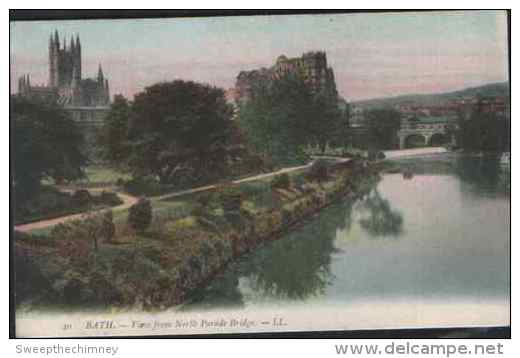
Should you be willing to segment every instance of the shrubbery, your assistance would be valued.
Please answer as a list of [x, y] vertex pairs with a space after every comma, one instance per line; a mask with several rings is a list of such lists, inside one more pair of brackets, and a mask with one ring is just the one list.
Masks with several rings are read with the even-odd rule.
[[94, 196], [94, 201], [97, 202], [108, 205], [113, 206], [119, 205], [123, 203], [123, 201], [119, 198], [117, 194], [113, 192], [102, 191], [99, 197]]
[[220, 203], [225, 212], [238, 212], [240, 209], [243, 197], [243, 195], [240, 189], [237, 185], [225, 185], [218, 188], [216, 192], [216, 198]]
[[[87, 255], [88, 247], [83, 244], [89, 241], [93, 243], [94, 250], [97, 250], [100, 240], [109, 242], [113, 237], [115, 233], [115, 226], [113, 220], [113, 215], [111, 210], [102, 213], [87, 214], [81, 219], [58, 224], [53, 227], [50, 234], [51, 238], [56, 241], [63, 257], [76, 256], [80, 257]], [[79, 251], [79, 253], [74, 253], [74, 251]]]
[[144, 176], [140, 177], [135, 177], [129, 180], [122, 183], [123, 189], [127, 192], [134, 195], [144, 195], [151, 196], [161, 194], [164, 189], [163, 187], [155, 177], [151, 176]]
[[100, 232], [105, 241], [110, 242], [114, 236], [115, 234], [115, 229], [116, 231], [115, 225], [113, 221], [113, 214], [112, 210], [108, 210], [102, 214], [102, 218], [101, 223]]
[[382, 160], [386, 158], [384, 152], [380, 151], [370, 150], [368, 153], [368, 159], [371, 161], [378, 160]]
[[[208, 280], [231, 259], [254, 248], [261, 243], [275, 238], [290, 225], [300, 221], [312, 214], [345, 192], [349, 181], [368, 184], [372, 179], [369, 169], [359, 166], [359, 175], [349, 175], [354, 168], [338, 170], [334, 179], [321, 186], [314, 182], [293, 185], [294, 189], [286, 196], [280, 208], [266, 205], [260, 208], [252, 203], [249, 197], [253, 191], [234, 185], [224, 185], [211, 192], [197, 194], [196, 200], [199, 207], [212, 209], [201, 216], [185, 214], [182, 218], [169, 212], [152, 216], [152, 208], [149, 200], [141, 199], [130, 208], [128, 224], [117, 229], [118, 234], [113, 243], [121, 243], [120, 239], [127, 233], [134, 238], [133, 245], [104, 245], [96, 252], [97, 241], [91, 244], [93, 237], [110, 241], [114, 235], [113, 216], [111, 212], [86, 216], [85, 220], [58, 225], [52, 230], [50, 240], [35, 240], [24, 234], [17, 234], [16, 240], [17, 246], [36, 247], [35, 253], [41, 255], [34, 268], [30, 266], [20, 269], [40, 275], [46, 291], [39, 288], [41, 296], [50, 301], [84, 304], [86, 302], [118, 306], [160, 309], [182, 302], [190, 292]], [[40, 241], [51, 242], [50, 246], [38, 248], [35, 243]], [[270, 191], [270, 184], [264, 181], [262, 189]], [[154, 240], [137, 240], [138, 237], [154, 237]], [[144, 234], [140, 234], [149, 227], [153, 217], [153, 225]], [[19, 292], [31, 289], [26, 284]], [[49, 248], [54, 248], [53, 254], [49, 255]], [[31, 291], [29, 297], [37, 296]], [[298, 189], [301, 185], [308, 189]], [[245, 195], [249, 200], [243, 202]]]
[[308, 175], [310, 179], [320, 181], [326, 180], [328, 178], [329, 174], [329, 165], [327, 161], [323, 159], [318, 159], [314, 161], [309, 169]]
[[276, 175], [273, 179], [271, 183], [271, 187], [274, 188], [285, 189], [289, 189], [291, 186], [291, 181], [289, 176], [286, 172], [282, 174]]
[[138, 232], [144, 232], [148, 228], [151, 223], [152, 219], [152, 208], [151, 204], [149, 200], [145, 198], [140, 198], [138, 202], [133, 205], [129, 208], [128, 223], [132, 228]]
[[116, 206], [123, 203], [116, 193], [104, 191], [99, 194], [91, 194], [88, 190], [82, 189], [77, 190], [73, 193], [62, 192], [50, 187], [42, 187], [39, 193], [33, 197], [27, 200], [21, 206], [18, 202], [15, 211], [15, 220], [16, 224], [24, 223], [56, 217], [69, 214], [84, 212], [90, 209], [97, 209], [109, 206]]
[[84, 189], [79, 189], [74, 192], [72, 197], [77, 206], [86, 206], [92, 203], [92, 197], [89, 191]]

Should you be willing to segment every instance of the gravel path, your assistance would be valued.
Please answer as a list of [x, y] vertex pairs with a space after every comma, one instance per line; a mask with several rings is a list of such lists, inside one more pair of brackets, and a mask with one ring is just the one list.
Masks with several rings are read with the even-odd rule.
[[[43, 220], [25, 224], [17, 225], [15, 226], [15, 230], [23, 232], [27, 232], [36, 229], [40, 229], [55, 225], [71, 220], [80, 219], [85, 213], [76, 213], [78, 214], [73, 214], [50, 219]], [[118, 193], [117, 194], [123, 202], [121, 205], [115, 206], [110, 209], [115, 210], [119, 210], [126, 209], [133, 205], [139, 199], [135, 197], [127, 194]], [[100, 188], [98, 189], [89, 189], [89, 191], [99, 191], [104, 190]], [[97, 211], [108, 210], [106, 209], [101, 209]]]

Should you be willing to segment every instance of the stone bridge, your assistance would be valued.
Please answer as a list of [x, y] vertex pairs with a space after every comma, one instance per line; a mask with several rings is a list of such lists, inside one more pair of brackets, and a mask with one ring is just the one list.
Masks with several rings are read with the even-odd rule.
[[424, 123], [423, 122], [413, 123], [408, 122], [402, 124], [400, 129], [397, 133], [397, 137], [399, 141], [399, 148], [401, 149], [426, 146], [441, 146], [449, 143], [454, 144], [455, 137], [450, 133], [448, 131], [449, 124], [443, 121], [434, 121], [436, 122]]

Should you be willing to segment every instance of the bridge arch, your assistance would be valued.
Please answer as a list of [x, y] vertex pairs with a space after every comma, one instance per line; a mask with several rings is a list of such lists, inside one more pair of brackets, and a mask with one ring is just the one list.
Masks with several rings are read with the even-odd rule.
[[429, 145], [433, 147], [437, 146], [441, 146], [445, 144], [449, 141], [447, 136], [443, 133], [437, 132], [438, 133], [434, 133], [430, 136]]
[[404, 139], [404, 148], [410, 148], [423, 147], [426, 145], [427, 141], [426, 137], [422, 134], [418, 133], [408, 134]]

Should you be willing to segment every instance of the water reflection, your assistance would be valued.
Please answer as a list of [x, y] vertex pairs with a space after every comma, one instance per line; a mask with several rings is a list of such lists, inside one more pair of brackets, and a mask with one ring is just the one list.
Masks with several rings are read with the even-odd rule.
[[397, 237], [402, 233], [403, 219], [402, 215], [397, 211], [392, 209], [388, 200], [382, 198], [378, 190], [375, 189], [365, 198], [361, 204], [361, 214], [362, 216], [359, 221], [360, 226], [370, 234], [370, 238], [377, 239], [382, 238]]
[[181, 308], [180, 311], [191, 311], [199, 309], [211, 309], [240, 308], [244, 307], [244, 298], [239, 288], [239, 272], [234, 272], [236, 273], [225, 275], [220, 275], [217, 279], [217, 284], [211, 284], [194, 292], [191, 298], [191, 302]]
[[509, 202], [506, 196], [498, 193], [506, 175], [495, 159], [464, 157], [446, 155], [433, 158], [407, 160], [400, 166], [413, 172], [413, 178], [407, 180], [396, 174], [385, 175], [380, 183], [352, 205], [345, 202], [325, 208], [319, 215], [280, 239], [255, 250], [228, 267], [224, 273], [196, 295], [189, 309], [212, 309], [289, 305], [327, 305], [331, 303], [348, 306], [354, 301], [403, 299], [427, 300], [432, 298], [473, 300], [476, 296], [483, 301], [507, 297], [509, 284], [508, 265], [509, 249]]
[[[350, 200], [326, 209], [327, 214], [315, 218], [302, 229], [289, 234], [281, 240], [275, 241], [244, 256], [236, 262], [230, 265], [225, 274], [217, 278], [215, 282], [195, 293], [192, 298], [192, 303], [185, 308], [191, 310], [195, 308], [207, 308], [243, 307], [244, 292], [249, 292], [256, 297], [276, 299], [303, 300], [312, 296], [318, 296], [324, 293], [326, 288], [332, 283], [335, 278], [330, 269], [331, 257], [337, 250], [334, 243], [339, 232], [349, 232], [353, 224], [353, 204]], [[388, 227], [390, 220], [394, 229], [386, 229], [394, 233], [398, 225], [396, 215], [389, 207], [389, 204], [377, 194], [366, 194], [361, 200], [367, 207], [370, 214], [377, 220], [382, 217], [384, 222], [383, 226]], [[245, 287], [240, 287], [240, 282], [244, 282]]]
[[508, 191], [510, 187], [510, 175], [508, 170], [500, 165], [500, 157], [495, 155], [478, 157], [466, 157], [462, 156], [455, 159], [455, 171], [457, 175], [461, 180], [461, 189], [472, 193], [479, 196], [494, 197], [508, 195]]
[[510, 172], [508, 167], [500, 165], [500, 155], [494, 154], [489, 154], [480, 156], [472, 155], [447, 154], [422, 158], [413, 158], [403, 159], [395, 161], [401, 169], [404, 179], [411, 179], [415, 175], [455, 175], [460, 179], [461, 185], [461, 190], [481, 197], [503, 197], [509, 195], [510, 185]]
[[352, 206], [347, 204], [332, 208], [334, 213], [322, 219], [315, 220], [308, 230], [295, 234], [291, 234], [282, 240], [273, 243], [267, 250], [263, 250], [254, 264], [249, 266], [251, 268], [249, 276], [251, 288], [262, 295], [272, 297], [301, 300], [311, 296], [323, 293], [326, 287], [331, 283], [333, 276], [330, 271], [331, 254], [335, 251], [334, 242], [337, 230], [349, 230], [352, 220]]

